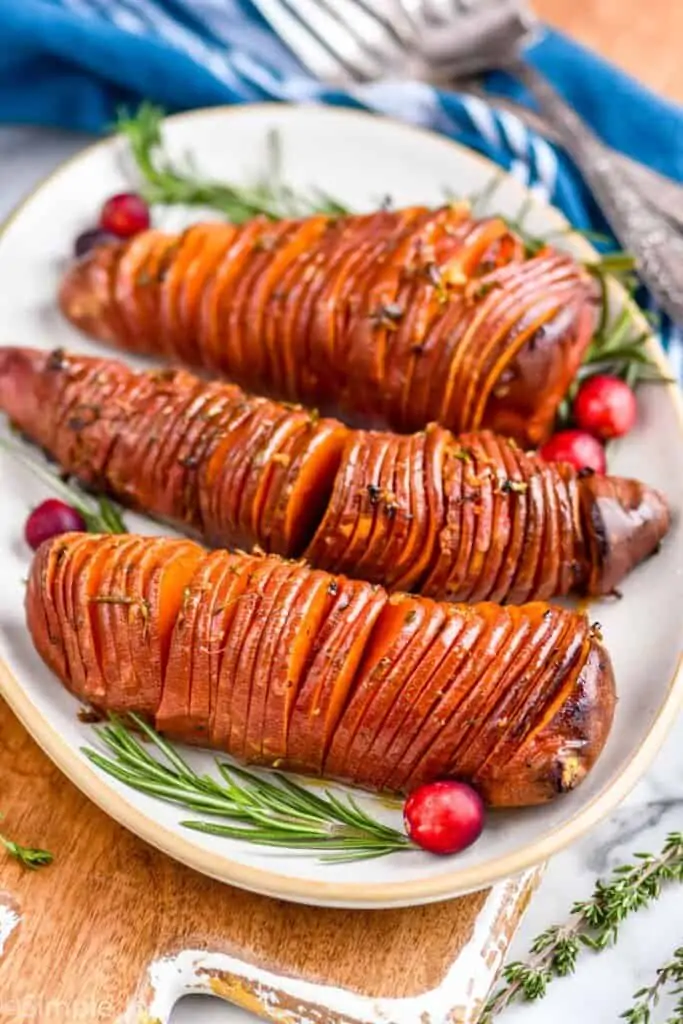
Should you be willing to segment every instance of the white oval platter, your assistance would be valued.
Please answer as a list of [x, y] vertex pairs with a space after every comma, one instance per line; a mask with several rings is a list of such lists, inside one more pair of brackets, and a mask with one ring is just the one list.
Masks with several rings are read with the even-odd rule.
[[[188, 813], [133, 791], [93, 769], [79, 749], [93, 740], [92, 727], [78, 720], [76, 703], [41, 663], [25, 629], [23, 611], [24, 581], [31, 555], [21, 536], [28, 508], [48, 495], [47, 489], [4, 452], [0, 452], [2, 499], [0, 507], [0, 691], [39, 743], [65, 774], [115, 819], [176, 859], [223, 881], [274, 896], [314, 904], [354, 907], [383, 907], [415, 904], [446, 898], [482, 887], [544, 860], [592, 827], [624, 797], [651, 761], [682, 702], [683, 678], [678, 673], [683, 633], [683, 536], [679, 519], [683, 503], [683, 417], [676, 387], [657, 385], [639, 390], [639, 425], [628, 438], [610, 450], [610, 471], [642, 478], [668, 493], [675, 523], [660, 555], [638, 569], [625, 583], [623, 600], [593, 605], [591, 615], [600, 621], [615, 665], [620, 700], [606, 752], [581, 788], [545, 807], [491, 815], [480, 841], [459, 856], [441, 859], [415, 851], [353, 864], [322, 864], [315, 855], [294, 855], [188, 831], [179, 824]], [[498, 170], [478, 155], [436, 135], [389, 120], [340, 109], [262, 105], [200, 111], [168, 118], [164, 134], [171, 155], [180, 158], [189, 151], [204, 176], [251, 184], [262, 170], [268, 132], [276, 128], [281, 139], [284, 179], [300, 191], [316, 185], [356, 209], [371, 209], [388, 193], [397, 204], [442, 202], [445, 189], [464, 196], [477, 192]], [[64, 164], [17, 209], [0, 236], [0, 339], [6, 343], [104, 353], [69, 327], [56, 310], [55, 295], [59, 277], [76, 234], [91, 225], [103, 199], [134, 184], [122, 139], [100, 142]], [[538, 235], [567, 227], [560, 214], [533, 198], [526, 226]], [[506, 176], [495, 193], [495, 209], [514, 217], [528, 195], [516, 181]], [[201, 214], [173, 208], [156, 220], [165, 226], [178, 228]], [[400, 822], [400, 813], [373, 796], [362, 796], [364, 803], [388, 821]], [[162, 529], [133, 514], [126, 516], [129, 528], [151, 534]], [[207, 771], [213, 763], [210, 753], [191, 752], [190, 760]], [[586, 254], [586, 243], [577, 238], [565, 244]], [[627, 300], [615, 287], [615, 308]]]

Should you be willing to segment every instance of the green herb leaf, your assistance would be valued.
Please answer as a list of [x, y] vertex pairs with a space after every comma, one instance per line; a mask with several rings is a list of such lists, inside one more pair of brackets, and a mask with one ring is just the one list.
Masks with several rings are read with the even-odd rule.
[[218, 210], [232, 223], [241, 223], [260, 215], [273, 220], [294, 217], [304, 217], [316, 212], [335, 217], [349, 212], [345, 204], [313, 188], [307, 195], [298, 193], [282, 182], [282, 157], [279, 137], [276, 132], [270, 133], [267, 140], [268, 167], [262, 178], [252, 187], [234, 185], [203, 179], [188, 160], [182, 165], [172, 161], [164, 150], [162, 135], [163, 110], [151, 104], [144, 102], [133, 116], [121, 110], [116, 126], [117, 131], [127, 139], [138, 170], [143, 180], [142, 193], [150, 204], [175, 204], [208, 206]]
[[[573, 973], [582, 948], [598, 952], [614, 944], [619, 936], [621, 925], [627, 917], [650, 904], [659, 897], [664, 883], [683, 882], [683, 833], [670, 833], [659, 855], [647, 853], [634, 855], [634, 863], [616, 868], [607, 881], [598, 881], [590, 898], [574, 904], [567, 922], [562, 925], [553, 925], [535, 939], [530, 947], [528, 960], [509, 963], [502, 971], [503, 985], [492, 995], [478, 1024], [488, 1024], [511, 1003], [518, 1001], [532, 1001], [543, 997], [552, 979]], [[638, 996], [646, 999], [646, 1010], [664, 984], [672, 980], [683, 985], [683, 961], [679, 963], [681, 950], [677, 950], [672, 963], [661, 969], [665, 976], [650, 989], [644, 990]], [[636, 1008], [623, 1015], [629, 1024], [647, 1024], [649, 1017], [641, 1015], [645, 1010]], [[671, 1024], [683, 1024], [681, 1016], [672, 1018]]]
[[[83, 751], [92, 763], [116, 779], [141, 792], [215, 818], [229, 819], [227, 823], [205, 820], [187, 820], [180, 823], [189, 829], [257, 844], [301, 851], [319, 850], [323, 861], [349, 861], [381, 856], [415, 847], [405, 834], [375, 819], [350, 795], [339, 797], [326, 790], [323, 795], [311, 792], [288, 777], [250, 772], [221, 760], [216, 763], [221, 780], [197, 774], [174, 747], [137, 715], [130, 714], [126, 720], [111, 714], [108, 724], [94, 729], [105, 751], [87, 748]], [[159, 756], [155, 757], [136, 740], [127, 723], [144, 734]]]
[[119, 509], [106, 497], [88, 495], [76, 486], [66, 481], [48, 468], [46, 464], [26, 454], [21, 447], [13, 443], [8, 438], [0, 437], [0, 449], [4, 450], [23, 465], [38, 478], [45, 483], [66, 502], [79, 512], [85, 522], [87, 531], [93, 533], [119, 534], [128, 532]]
[[[642, 988], [634, 993], [632, 1006], [619, 1016], [629, 1024], [650, 1024], [653, 1010], [657, 1005], [665, 992], [675, 995], [683, 994], [683, 946], [675, 950], [671, 959], [657, 970], [654, 982], [650, 985]], [[674, 1008], [672, 1015], [667, 1019], [667, 1024], [680, 1024], [683, 1020], [683, 996]]]
[[23, 866], [31, 870], [36, 870], [41, 867], [46, 866], [52, 863], [54, 858], [52, 853], [44, 849], [26, 847], [0, 834], [0, 843], [12, 857], [19, 861]]

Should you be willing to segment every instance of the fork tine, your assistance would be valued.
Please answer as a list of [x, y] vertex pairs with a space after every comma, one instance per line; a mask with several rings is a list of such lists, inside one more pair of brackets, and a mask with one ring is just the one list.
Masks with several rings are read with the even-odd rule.
[[404, 55], [407, 44], [406, 34], [400, 34], [403, 27], [402, 20], [395, 15], [400, 10], [393, 2], [388, 10], [386, 3], [363, 0], [313, 0], [325, 8], [340, 22], [343, 29], [353, 35], [360, 46], [378, 55], [383, 61], [388, 59], [393, 63]]
[[251, 0], [264, 18], [274, 29], [294, 54], [314, 76], [323, 81], [337, 80], [344, 70], [339, 61], [308, 27], [280, 0]]
[[[283, 0], [288, 6], [327, 49], [336, 56], [341, 64], [353, 78], [360, 81], [375, 78], [382, 74], [384, 62], [374, 53], [368, 50], [354, 32], [349, 21], [339, 16], [320, 0]], [[335, 7], [340, 1], [335, 0]]]

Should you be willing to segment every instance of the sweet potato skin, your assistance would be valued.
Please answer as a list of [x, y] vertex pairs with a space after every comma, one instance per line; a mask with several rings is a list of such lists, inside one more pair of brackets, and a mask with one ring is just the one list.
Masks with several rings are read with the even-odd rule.
[[135, 372], [114, 361], [10, 348], [0, 350], [0, 405], [20, 429], [50, 453], [66, 473], [216, 545], [261, 550], [287, 557], [303, 556], [319, 569], [352, 575], [399, 590], [414, 591], [440, 600], [521, 602], [579, 591], [608, 594], [637, 563], [653, 552], [669, 528], [669, 513], [663, 496], [634, 480], [580, 477], [571, 466], [548, 463], [487, 430], [455, 436], [435, 423], [412, 435], [356, 430], [298, 407], [250, 396], [234, 385], [204, 382], [183, 370]]
[[[389, 595], [377, 586], [327, 574], [277, 557], [208, 552], [189, 541], [128, 537], [123, 540], [68, 534], [45, 543], [36, 554], [28, 582], [26, 608], [28, 626], [39, 654], [75, 696], [105, 710], [136, 710], [177, 739], [206, 744], [246, 761], [337, 778], [367, 788], [404, 792], [433, 778], [456, 777], [471, 780], [493, 806], [523, 806], [547, 801], [578, 784], [596, 761], [607, 737], [614, 709], [614, 678], [607, 653], [583, 614], [538, 603], [507, 610], [491, 603], [467, 606], [449, 605], [407, 595]], [[103, 665], [102, 685], [96, 688], [71, 653], [94, 603], [99, 655]], [[145, 629], [129, 613], [133, 604], [145, 607]], [[117, 658], [126, 656], [125, 672], [120, 678], [111, 670]], [[89, 580], [89, 563], [95, 585], [82, 589], [78, 574]], [[326, 667], [325, 652], [341, 668]]]
[[174, 239], [155, 230], [93, 251], [66, 272], [59, 293], [60, 310], [76, 327], [111, 345], [171, 357], [177, 362], [217, 372], [270, 396], [314, 404], [328, 413], [342, 413], [361, 426], [407, 431], [421, 429], [432, 419], [455, 431], [488, 428], [509, 434], [524, 444], [537, 445], [549, 435], [556, 411], [589, 342], [595, 319], [592, 278], [571, 257], [548, 248], [529, 256], [523, 244], [498, 217], [474, 220], [464, 203], [431, 210], [421, 207], [356, 216], [273, 222], [260, 218], [238, 227], [198, 224]]

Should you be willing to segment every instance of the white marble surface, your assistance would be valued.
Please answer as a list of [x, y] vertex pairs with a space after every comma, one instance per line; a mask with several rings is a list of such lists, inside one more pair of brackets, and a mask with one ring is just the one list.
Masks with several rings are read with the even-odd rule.
[[[531, 939], [548, 925], [564, 920], [573, 901], [588, 896], [596, 879], [638, 850], [656, 850], [669, 830], [683, 830], [683, 721], [679, 722], [650, 772], [629, 798], [600, 828], [554, 859], [523, 923], [512, 951], [514, 958], [523, 956]], [[626, 924], [618, 948], [596, 956], [584, 953], [576, 977], [555, 982], [543, 1002], [509, 1010], [500, 1019], [508, 1024], [573, 1024], [580, 1019], [595, 1024], [617, 1024], [619, 1015], [629, 1004], [632, 992], [652, 978], [657, 968], [683, 940], [683, 888], [669, 891], [651, 910], [645, 911]], [[68, 133], [27, 128], [0, 128], [0, 219], [4, 218], [25, 193], [58, 163], [87, 143], [88, 139]], [[171, 1024], [248, 1024], [256, 1018], [214, 1000], [190, 997], [178, 1004]], [[667, 1007], [664, 1002], [656, 1019], [665, 1021]]]

